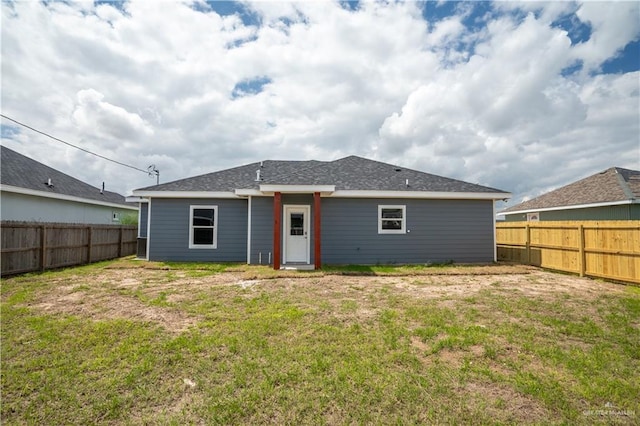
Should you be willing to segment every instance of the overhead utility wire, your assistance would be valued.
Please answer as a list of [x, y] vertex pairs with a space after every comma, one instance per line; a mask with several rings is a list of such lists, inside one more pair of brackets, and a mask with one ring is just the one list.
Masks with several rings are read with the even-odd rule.
[[[0, 114], [0, 117], [4, 118], [13, 122], [21, 126], [31, 130], [47, 137], [75, 148], [90, 154], [114, 163], [148, 174], [152, 173], [149, 168], [147, 171], [109, 158], [99, 154], [95, 153], [83, 148], [70, 143], [39, 130], [18, 121], [3, 114]], [[155, 173], [155, 169], [153, 172]]]

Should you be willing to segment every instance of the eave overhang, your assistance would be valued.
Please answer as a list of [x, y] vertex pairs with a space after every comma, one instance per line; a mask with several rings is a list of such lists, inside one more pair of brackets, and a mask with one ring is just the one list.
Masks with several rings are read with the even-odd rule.
[[97, 200], [64, 194], [52, 193], [25, 188], [13, 186], [12, 185], [0, 184], [0, 191], [8, 192], [39, 197], [60, 200], [76, 202], [86, 204], [96, 205], [124, 209], [137, 211], [138, 207], [129, 205]]
[[542, 208], [526, 209], [519, 210], [513, 211], [504, 211], [497, 213], [497, 216], [503, 216], [515, 214], [519, 214], [550, 211], [554, 211], [569, 210], [591, 208], [614, 206], [621, 205], [636, 204], [640, 204], [640, 199], [631, 199], [627, 200], [607, 202], [586, 204], [574, 205], [559, 206]]
[[132, 197], [147, 198], [204, 198], [221, 198], [236, 199], [243, 198], [230, 191], [160, 191], [138, 190], [134, 190], [132, 193]]
[[134, 191], [131, 197], [147, 198], [221, 198], [234, 199], [245, 198], [249, 196], [272, 196], [277, 192], [284, 194], [312, 194], [318, 192], [325, 198], [367, 198], [426, 199], [491, 200], [504, 200], [511, 197], [511, 193], [497, 192], [453, 192], [419, 191], [337, 190], [334, 185], [260, 185], [260, 189], [237, 189], [232, 192], [208, 191]]

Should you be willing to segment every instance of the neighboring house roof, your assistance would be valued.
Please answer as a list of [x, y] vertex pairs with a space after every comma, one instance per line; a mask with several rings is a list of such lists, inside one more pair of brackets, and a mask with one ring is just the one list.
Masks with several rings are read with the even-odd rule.
[[[104, 205], [115, 206], [122, 208], [137, 209], [135, 205], [125, 202], [125, 197], [114, 192], [103, 191], [86, 183], [16, 152], [4, 146], [0, 146], [0, 188], [4, 191], [21, 193], [31, 195]], [[48, 185], [50, 179], [51, 185]]]
[[[279, 161], [269, 160], [144, 188], [138, 189], [134, 193], [194, 191], [226, 192], [238, 190], [258, 190], [266, 185], [328, 185], [335, 186], [335, 191], [383, 191], [476, 193], [495, 194], [498, 199], [510, 195], [500, 190], [431, 174], [355, 156], [351, 156], [329, 162], [317, 161]], [[260, 181], [255, 180], [260, 169]]]
[[550, 210], [556, 210], [564, 208], [582, 208], [600, 206], [636, 203], [640, 202], [640, 171], [633, 170], [616, 167], [612, 167], [606, 170], [519, 204], [515, 205], [500, 212], [499, 215]]

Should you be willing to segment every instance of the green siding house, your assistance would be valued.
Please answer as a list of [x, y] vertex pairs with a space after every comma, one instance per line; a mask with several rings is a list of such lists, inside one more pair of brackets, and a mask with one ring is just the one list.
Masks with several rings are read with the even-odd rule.
[[126, 202], [125, 197], [119, 194], [94, 187], [84, 182], [25, 156], [4, 146], [0, 146], [0, 216], [3, 221], [16, 221], [48, 223], [64, 223], [118, 225], [124, 217], [137, 216], [138, 205]]
[[506, 221], [560, 221], [583, 220], [640, 220], [640, 171], [614, 167], [606, 170], [501, 211], [497, 216], [503, 216]]

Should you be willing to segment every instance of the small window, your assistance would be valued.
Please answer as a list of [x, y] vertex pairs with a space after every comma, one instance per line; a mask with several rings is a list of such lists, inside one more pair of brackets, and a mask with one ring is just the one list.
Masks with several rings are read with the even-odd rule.
[[295, 236], [300, 236], [304, 235], [304, 213], [290, 213], [290, 235]]
[[406, 225], [406, 206], [402, 205], [378, 205], [378, 234], [401, 234], [405, 233]]
[[539, 213], [537, 212], [535, 213], [527, 213], [527, 221], [539, 221]]
[[120, 220], [120, 214], [117, 212], [112, 212], [112, 221], [117, 222], [121, 221]]
[[217, 206], [190, 206], [190, 223], [189, 248], [198, 248], [211, 249], [217, 247]]

